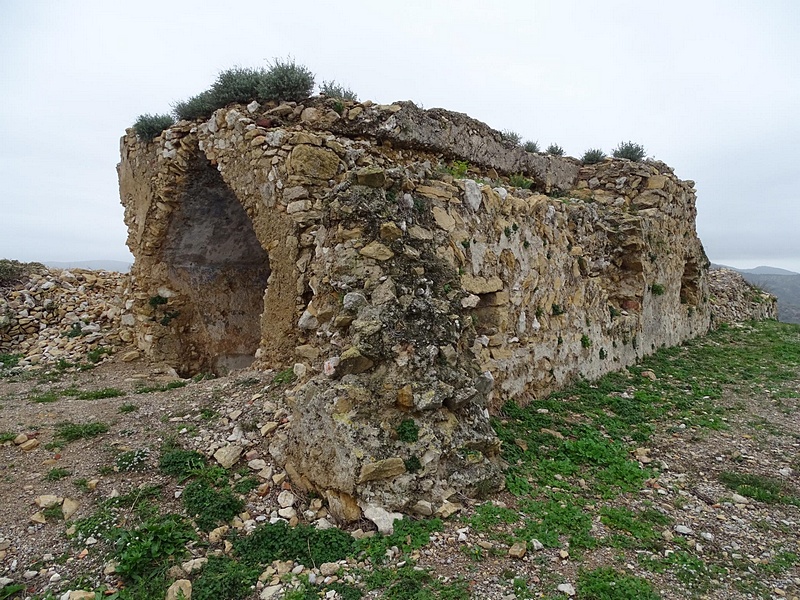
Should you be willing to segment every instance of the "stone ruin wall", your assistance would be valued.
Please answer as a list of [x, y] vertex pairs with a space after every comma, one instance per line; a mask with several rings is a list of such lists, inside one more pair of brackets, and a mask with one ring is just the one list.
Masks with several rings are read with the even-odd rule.
[[[657, 349], [707, 332], [710, 320], [706, 257], [695, 231], [694, 183], [679, 180], [664, 163], [611, 160], [585, 167], [574, 159], [531, 154], [504, 143], [499, 133], [464, 115], [438, 110], [423, 111], [410, 103], [339, 105], [319, 97], [302, 104], [232, 106], [217, 110], [207, 122], [180, 122], [150, 143], [139, 141], [130, 129], [121, 142], [120, 187], [132, 253], [136, 343], [147, 356], [173, 365], [182, 376], [241, 367], [293, 368], [298, 377], [288, 399], [294, 408], [290, 433], [275, 440], [269, 451], [286, 466], [296, 484], [324, 492], [334, 513], [345, 519], [372, 505], [421, 512], [457, 491], [471, 493], [499, 485], [498, 444], [488, 420], [507, 400], [525, 404], [578, 377], [594, 378], [632, 363]], [[472, 166], [466, 177], [455, 179], [440, 168], [457, 159]], [[520, 172], [534, 182], [530, 190], [510, 186], [507, 176]], [[417, 435], [398, 436], [398, 426], [413, 419]]]

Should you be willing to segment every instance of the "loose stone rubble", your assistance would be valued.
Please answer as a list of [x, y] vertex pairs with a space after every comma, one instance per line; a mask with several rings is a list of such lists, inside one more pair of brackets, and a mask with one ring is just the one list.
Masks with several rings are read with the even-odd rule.
[[725, 322], [729, 324], [750, 320], [778, 319], [777, 298], [749, 284], [740, 274], [728, 269], [713, 269], [708, 272], [709, 282], [710, 301], [712, 305], [712, 327], [716, 328]]
[[98, 361], [105, 351], [111, 352], [114, 348], [130, 344], [133, 339], [133, 316], [129, 311], [133, 304], [130, 298], [130, 277], [126, 274], [104, 271], [44, 269], [40, 272], [31, 273], [24, 283], [7, 290], [0, 290], [0, 354], [23, 354], [17, 366], [21, 368], [60, 361], [75, 363], [85, 361], [88, 353], [94, 350]]

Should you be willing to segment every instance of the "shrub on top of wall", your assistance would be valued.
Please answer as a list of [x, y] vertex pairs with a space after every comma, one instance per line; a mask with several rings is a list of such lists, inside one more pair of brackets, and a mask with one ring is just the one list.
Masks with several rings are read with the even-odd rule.
[[[236, 67], [220, 72], [211, 88], [197, 95], [173, 105], [173, 113], [178, 120], [193, 120], [210, 116], [213, 111], [234, 102], [246, 103], [252, 100], [265, 101], [272, 100], [295, 101], [303, 100], [311, 95], [314, 84], [314, 75], [306, 67], [296, 64], [293, 59], [282, 60], [276, 59], [269, 69], [259, 69]], [[343, 94], [348, 93], [356, 97], [349, 89], [336, 86]]]
[[520, 135], [516, 132], [512, 130], [501, 130], [501, 136], [502, 140], [514, 146], [520, 146], [522, 139]]
[[564, 156], [564, 149], [560, 146], [556, 144], [551, 144], [546, 148], [546, 153], [555, 156]]
[[145, 141], [151, 141], [167, 128], [174, 124], [174, 120], [170, 115], [162, 114], [144, 114], [139, 116], [133, 126], [134, 131], [139, 138]]
[[314, 74], [304, 66], [295, 64], [294, 59], [289, 58], [284, 62], [276, 58], [258, 88], [259, 95], [266, 100], [299, 101], [311, 96], [314, 84]]
[[536, 153], [541, 152], [537, 141], [527, 140], [523, 147], [527, 152]]
[[219, 106], [215, 104], [211, 90], [207, 90], [184, 101], [179, 102], [173, 105], [173, 113], [178, 120], [193, 120], [208, 117]]
[[605, 159], [606, 155], [601, 149], [588, 149], [584, 154], [581, 160], [585, 164], [595, 164], [600, 162]]
[[267, 76], [266, 69], [258, 69], [236, 67], [220, 72], [210, 91], [213, 99], [213, 103], [219, 107], [232, 103], [247, 103], [254, 99], [259, 98], [259, 90]]
[[640, 161], [644, 159], [646, 155], [646, 152], [644, 147], [638, 144], [629, 141], [627, 142], [621, 142], [613, 152], [613, 156], [616, 158], [622, 158], [634, 161]]
[[345, 101], [357, 102], [358, 100], [357, 94], [350, 89], [332, 80], [333, 81], [323, 81], [320, 85], [320, 93], [330, 98]]

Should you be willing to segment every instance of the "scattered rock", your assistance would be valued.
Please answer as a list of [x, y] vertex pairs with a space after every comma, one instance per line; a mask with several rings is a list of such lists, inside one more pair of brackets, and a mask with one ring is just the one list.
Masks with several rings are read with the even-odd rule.
[[513, 558], [521, 559], [525, 556], [527, 549], [527, 543], [523, 541], [514, 543], [509, 549], [507, 555]]
[[214, 454], [214, 458], [224, 469], [229, 469], [237, 462], [243, 451], [242, 447], [236, 444], [227, 444], [227, 445], [217, 450]]
[[363, 512], [364, 516], [371, 521], [377, 526], [379, 532], [384, 535], [391, 535], [393, 532], [393, 524], [395, 520], [403, 519], [404, 514], [394, 512], [390, 513], [381, 507], [373, 505], [368, 505]]
[[192, 582], [186, 579], [179, 579], [171, 584], [167, 591], [165, 600], [191, 600], [192, 590]]

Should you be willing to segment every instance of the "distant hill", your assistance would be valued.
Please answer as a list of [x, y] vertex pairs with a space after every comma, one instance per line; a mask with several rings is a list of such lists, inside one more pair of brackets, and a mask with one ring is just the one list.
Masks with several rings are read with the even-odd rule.
[[780, 321], [800, 324], [800, 274], [780, 268], [762, 266], [751, 269], [738, 269], [733, 267], [712, 264], [712, 268], [724, 268], [739, 272], [748, 282], [778, 297], [778, 315]]
[[76, 268], [80, 269], [113, 271], [126, 273], [130, 270], [131, 264], [123, 261], [105, 260], [92, 260], [88, 261], [73, 261], [69, 262], [45, 261], [44, 263], [47, 267], [59, 269], [71, 269]]

